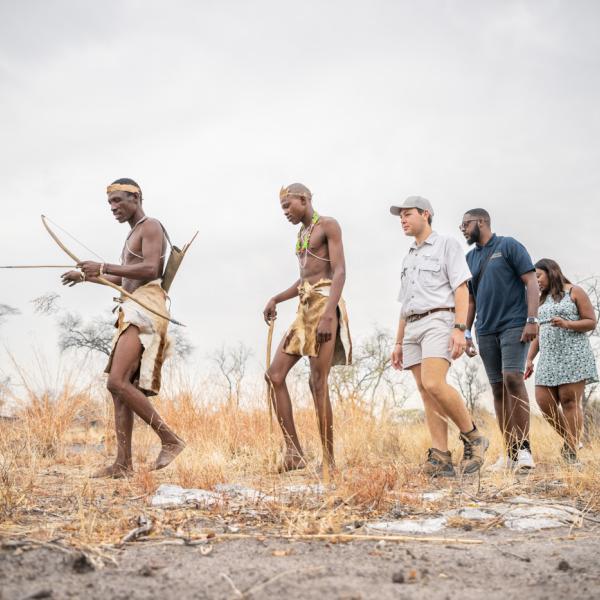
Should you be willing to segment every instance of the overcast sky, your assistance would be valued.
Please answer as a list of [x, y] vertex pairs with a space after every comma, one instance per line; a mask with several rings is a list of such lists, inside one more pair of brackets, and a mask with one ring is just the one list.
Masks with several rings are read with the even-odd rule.
[[[295, 229], [283, 218], [277, 194], [281, 186], [299, 180], [312, 190], [317, 211], [338, 218], [343, 230], [348, 270], [345, 292], [354, 336], [359, 339], [377, 324], [396, 327], [400, 262], [410, 243], [387, 208], [414, 193], [430, 198], [436, 211], [435, 229], [460, 237], [457, 227], [465, 210], [480, 205], [490, 210], [496, 232], [516, 237], [528, 247], [534, 259], [552, 256], [574, 279], [600, 272], [598, 239], [600, 174], [600, 3], [593, 0], [497, 1], [259, 1], [67, 1], [0, 0], [0, 172], [2, 207], [1, 263], [8, 264], [64, 263], [65, 257], [41, 227], [39, 216], [43, 212], [108, 261], [117, 263], [127, 226], [115, 223], [106, 203], [105, 186], [117, 177], [133, 177], [143, 188], [146, 213], [162, 220], [174, 241], [183, 244], [197, 228], [201, 232], [172, 289], [172, 315], [185, 323], [198, 360], [223, 343], [245, 342], [263, 359], [266, 329], [260, 316], [267, 299], [296, 280]], [[92, 285], [61, 288], [57, 270], [1, 271], [1, 302], [20, 308], [22, 315], [10, 318], [0, 329], [3, 344], [26, 363], [34, 346], [52, 360], [57, 356], [54, 320], [34, 315], [30, 300], [47, 292], [60, 292], [62, 306], [91, 318], [111, 306], [113, 291]], [[280, 337], [295, 311], [295, 300], [281, 308], [276, 335]], [[66, 244], [82, 258], [95, 258], [65, 235]]]

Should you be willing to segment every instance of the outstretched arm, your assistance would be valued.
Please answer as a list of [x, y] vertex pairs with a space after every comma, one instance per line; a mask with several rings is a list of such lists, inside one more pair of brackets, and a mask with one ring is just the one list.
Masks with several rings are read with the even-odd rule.
[[[71, 287], [79, 283], [86, 281], [103, 284], [94, 277], [85, 277], [83, 271], [76, 270], [72, 270], [62, 274], [61, 276], [62, 284]], [[108, 275], [104, 275], [104, 278], [118, 285], [122, 285], [122, 278], [120, 277]]]
[[345, 258], [344, 254], [341, 229], [338, 223], [335, 219], [327, 219], [323, 224], [324, 231], [326, 235], [332, 274], [332, 282], [328, 299], [325, 310], [320, 320], [317, 330], [317, 343], [323, 343], [331, 340], [335, 334], [333, 324], [335, 320], [337, 307], [341, 298], [346, 276]]

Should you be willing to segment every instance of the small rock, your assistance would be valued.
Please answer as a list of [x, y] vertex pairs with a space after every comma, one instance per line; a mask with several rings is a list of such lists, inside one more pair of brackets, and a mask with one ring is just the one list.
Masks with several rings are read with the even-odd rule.
[[87, 555], [83, 553], [78, 553], [73, 560], [72, 567], [75, 572], [81, 574], [90, 572], [95, 570], [95, 566]]
[[561, 571], [565, 572], [571, 569], [571, 567], [569, 563], [566, 560], [562, 559], [559, 563], [557, 568], [560, 572]]
[[407, 582], [410, 583], [416, 583], [419, 579], [419, 572], [415, 569], [411, 569], [413, 570], [410, 570], [407, 576]]
[[381, 541], [377, 542], [376, 547], [377, 549], [381, 549], [385, 547], [386, 545], [386, 541], [384, 540], [379, 540]]
[[407, 512], [405, 511], [400, 503], [396, 503], [389, 513], [392, 518], [394, 518], [399, 519], [404, 517], [407, 516]]
[[227, 525], [225, 528], [225, 533], [227, 533], [236, 534], [240, 532], [240, 527], [233, 525]]
[[153, 570], [149, 565], [145, 565], [140, 569], [139, 574], [144, 577], [150, 577], [154, 575], [154, 571]]
[[27, 600], [32, 599], [32, 600], [36, 599], [52, 598], [53, 594], [53, 590], [51, 589], [43, 589], [28, 596], [27, 595]]
[[392, 582], [394, 583], [401, 584], [405, 583], [405, 577], [403, 572], [394, 572], [392, 576]]

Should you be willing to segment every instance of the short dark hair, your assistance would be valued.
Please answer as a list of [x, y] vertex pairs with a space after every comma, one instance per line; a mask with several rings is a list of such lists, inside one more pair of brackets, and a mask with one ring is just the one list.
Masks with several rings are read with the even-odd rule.
[[[432, 225], [432, 218], [433, 218], [431, 214], [429, 214], [428, 219], [428, 224], [431, 225]], [[425, 212], [424, 209], [417, 208], [418, 213], [421, 215]]]
[[[130, 178], [119, 178], [112, 182], [112, 184], [116, 184], [131, 185], [136, 187], [140, 190], [139, 193], [140, 200], [142, 200], [142, 193], [141, 188], [138, 183], [134, 180]], [[131, 194], [131, 192], [126, 192], [127, 194]]]
[[465, 214], [468, 214], [478, 219], [482, 219], [489, 224], [491, 224], [491, 219], [490, 215], [488, 211], [482, 208], [474, 208], [474, 209], [467, 210]]

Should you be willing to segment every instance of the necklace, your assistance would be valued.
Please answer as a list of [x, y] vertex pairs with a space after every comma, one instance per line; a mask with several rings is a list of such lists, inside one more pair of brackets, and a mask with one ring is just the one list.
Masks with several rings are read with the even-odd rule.
[[315, 226], [318, 222], [320, 217], [316, 211], [314, 211], [311, 223], [311, 225], [307, 228], [303, 225], [300, 230], [297, 237], [296, 246], [296, 253], [299, 254], [306, 251], [308, 249], [312, 233]]
[[303, 224], [298, 234], [296, 242], [296, 252], [302, 268], [305, 266], [308, 258], [310, 240], [314, 229], [320, 218], [318, 213], [314, 211], [310, 226], [307, 229]]

